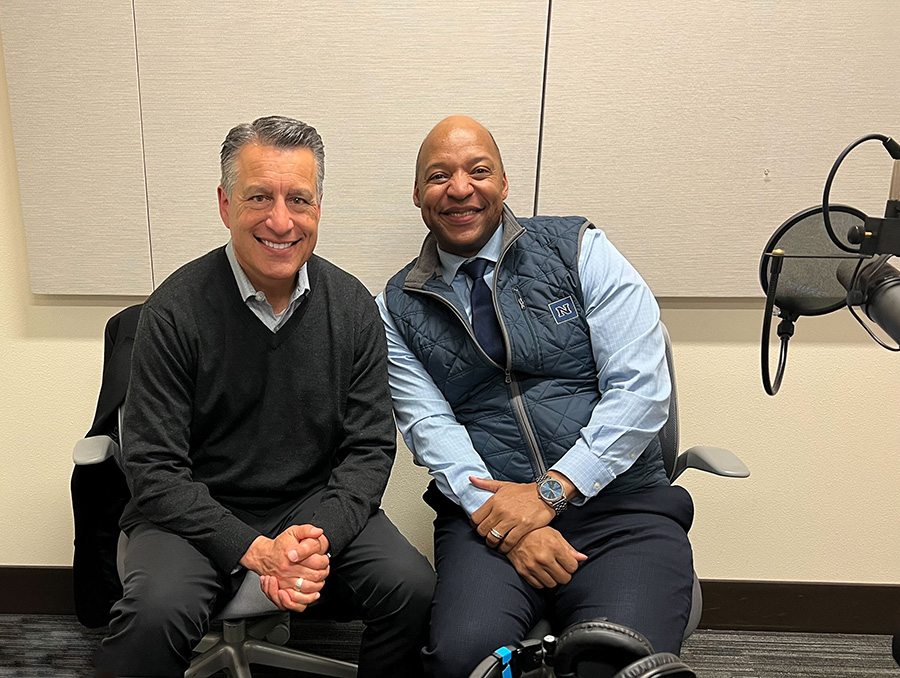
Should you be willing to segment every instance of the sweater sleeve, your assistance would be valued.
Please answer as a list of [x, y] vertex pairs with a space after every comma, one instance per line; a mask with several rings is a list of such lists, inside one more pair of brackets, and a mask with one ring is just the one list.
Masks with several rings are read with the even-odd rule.
[[353, 350], [352, 365], [343, 414], [343, 438], [322, 500], [311, 522], [322, 529], [328, 539], [332, 556], [336, 555], [359, 534], [369, 518], [379, 506], [387, 483], [396, 450], [396, 432], [393, 420], [387, 374], [387, 348], [381, 322], [373, 299], [367, 296], [362, 303], [360, 317], [352, 341]]
[[159, 526], [183, 537], [208, 556], [224, 571], [232, 571], [253, 541], [260, 533], [239, 519], [212, 498], [206, 485], [193, 480], [189, 453], [196, 364], [196, 350], [189, 338], [189, 328], [177, 327], [148, 302], [141, 314], [135, 339], [129, 388], [123, 415], [123, 467], [136, 507], [143, 516]]

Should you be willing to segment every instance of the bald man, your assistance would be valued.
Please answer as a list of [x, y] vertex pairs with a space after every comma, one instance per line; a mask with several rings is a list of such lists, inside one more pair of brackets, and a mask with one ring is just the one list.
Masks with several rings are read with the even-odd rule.
[[648, 638], [657, 651], [679, 652], [691, 605], [692, 555], [687, 535], [694, 511], [688, 493], [668, 484], [657, 435], [666, 420], [670, 388], [658, 307], [647, 285], [598, 228], [582, 217], [517, 218], [505, 204], [509, 188], [499, 149], [488, 130], [470, 118], [454, 115], [435, 126], [421, 144], [412, 198], [429, 230], [418, 257], [390, 280], [378, 301], [388, 340], [390, 384], [397, 421], [408, 447], [434, 478], [424, 498], [435, 511], [435, 557], [438, 576], [428, 648], [423, 653], [428, 676], [466, 677], [478, 662], [500, 646], [519, 641], [542, 616], [559, 628], [599, 617], [633, 628]]

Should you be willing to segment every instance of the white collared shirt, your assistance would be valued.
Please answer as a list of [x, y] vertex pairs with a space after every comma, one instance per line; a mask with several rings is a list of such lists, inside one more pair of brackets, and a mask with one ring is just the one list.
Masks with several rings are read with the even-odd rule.
[[300, 303], [305, 294], [309, 291], [310, 287], [306, 263], [299, 269], [297, 277], [297, 284], [285, 309], [280, 313], [275, 313], [264, 292], [256, 290], [237, 260], [234, 250], [233, 241], [229, 240], [225, 250], [243, 300], [252, 311], [266, 326], [271, 332], [277, 332], [289, 319]]

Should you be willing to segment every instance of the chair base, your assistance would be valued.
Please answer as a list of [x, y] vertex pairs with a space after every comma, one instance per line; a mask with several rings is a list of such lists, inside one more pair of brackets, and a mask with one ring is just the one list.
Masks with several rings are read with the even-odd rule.
[[[248, 629], [244, 620], [223, 621], [223, 632], [212, 632], [206, 635], [196, 649], [199, 653], [185, 673], [185, 678], [206, 678], [224, 669], [232, 678], [253, 678], [249, 667], [251, 663], [338, 678], [357, 678], [357, 666], [351, 663], [314, 655], [302, 651], [280, 646], [289, 639], [289, 621], [287, 615], [271, 615], [255, 623]], [[263, 638], [276, 641], [269, 642]]]

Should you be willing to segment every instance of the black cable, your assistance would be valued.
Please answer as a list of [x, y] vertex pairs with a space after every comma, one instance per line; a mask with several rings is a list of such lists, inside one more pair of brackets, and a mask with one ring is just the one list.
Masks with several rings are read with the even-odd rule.
[[796, 315], [789, 313], [782, 315], [783, 311], [779, 311], [779, 317], [783, 318], [778, 328], [778, 335], [781, 341], [778, 366], [774, 383], [771, 381], [769, 363], [769, 339], [771, 331], [771, 324], [774, 314], [774, 302], [777, 283], [784, 261], [784, 252], [777, 250], [770, 254], [770, 277], [767, 292], [761, 343], [761, 367], [764, 389], [768, 395], [774, 396], [780, 388], [786, 365], [787, 358], [788, 342], [793, 333], [793, 322], [797, 319]]
[[823, 218], [827, 233], [836, 246], [846, 252], [857, 253], [861, 250], [851, 248], [839, 240], [834, 232], [830, 218], [830, 201], [829, 201], [831, 186], [839, 167], [848, 154], [857, 146], [869, 140], [880, 140], [893, 158], [896, 141], [882, 134], [870, 134], [862, 137], [853, 142], [843, 150], [834, 163], [825, 184], [823, 194]]

